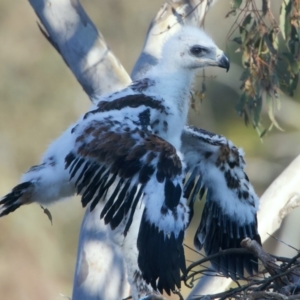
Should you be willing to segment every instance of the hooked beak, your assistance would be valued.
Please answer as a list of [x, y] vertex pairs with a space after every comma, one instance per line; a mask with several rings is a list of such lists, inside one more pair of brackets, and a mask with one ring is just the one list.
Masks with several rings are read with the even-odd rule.
[[217, 62], [219, 67], [224, 68], [225, 68], [227, 72], [228, 72], [228, 71], [230, 67], [230, 62], [229, 60], [222, 50], [218, 49], [216, 53]]

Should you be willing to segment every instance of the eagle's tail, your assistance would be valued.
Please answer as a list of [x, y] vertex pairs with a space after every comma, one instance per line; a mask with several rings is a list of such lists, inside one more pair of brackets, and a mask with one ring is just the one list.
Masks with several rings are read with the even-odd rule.
[[5, 196], [0, 200], [0, 217], [7, 215], [12, 212], [14, 211], [22, 205], [31, 203], [31, 194], [34, 186], [33, 182], [29, 181], [20, 184], [13, 188], [11, 192]]

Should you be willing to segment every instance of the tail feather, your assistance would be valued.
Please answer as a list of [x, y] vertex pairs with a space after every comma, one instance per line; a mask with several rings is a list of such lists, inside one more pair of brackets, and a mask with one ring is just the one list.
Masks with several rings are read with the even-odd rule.
[[25, 204], [30, 203], [29, 196], [30, 191], [33, 186], [33, 182], [29, 181], [28, 182], [24, 182], [14, 187], [12, 191], [1, 199], [0, 202], [0, 217], [2, 217], [14, 211], [22, 205]]

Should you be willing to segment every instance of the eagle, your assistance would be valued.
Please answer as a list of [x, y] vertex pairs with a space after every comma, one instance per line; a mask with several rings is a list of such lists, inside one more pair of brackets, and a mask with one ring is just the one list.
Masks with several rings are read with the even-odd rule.
[[[193, 215], [193, 206], [196, 199], [206, 194], [206, 201], [200, 224], [195, 236], [195, 245], [199, 250], [203, 247], [208, 255], [216, 253], [220, 250], [239, 246], [240, 241], [247, 236], [260, 242], [257, 226], [256, 214], [258, 209], [258, 199], [244, 171], [243, 153], [223, 137], [192, 127], [186, 126], [189, 103], [189, 93], [196, 71], [207, 66], [216, 66], [229, 70], [229, 60], [205, 32], [197, 28], [185, 26], [165, 42], [159, 62], [142, 78], [133, 82], [123, 90], [99, 98], [94, 106], [50, 145], [39, 165], [31, 167], [21, 178], [21, 182], [0, 200], [0, 217], [8, 214], [23, 205], [35, 202], [45, 206], [75, 194], [80, 194], [83, 207], [88, 205], [92, 211], [101, 200], [106, 202], [100, 216], [116, 235], [116, 240], [120, 240], [119, 233], [127, 240], [136, 242], [136, 252], [124, 254], [127, 267], [128, 279], [132, 287], [134, 300], [146, 296], [153, 291], [169, 293], [180, 287], [181, 273], [185, 274], [186, 270], [183, 243], [185, 232]], [[244, 267], [251, 274], [258, 269], [252, 256], [243, 255], [216, 259], [213, 263], [213, 267], [227, 276], [243, 276]], [[138, 229], [132, 228], [138, 218]]]

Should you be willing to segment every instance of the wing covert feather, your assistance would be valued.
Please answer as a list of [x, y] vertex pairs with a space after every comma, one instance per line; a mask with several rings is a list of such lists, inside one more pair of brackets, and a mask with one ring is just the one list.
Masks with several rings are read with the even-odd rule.
[[[207, 255], [211, 255], [228, 248], [240, 248], [240, 243], [244, 238], [248, 237], [261, 243], [259, 234], [257, 230], [257, 220], [256, 216], [259, 200], [244, 170], [245, 164], [242, 151], [236, 147], [224, 137], [199, 129], [192, 127], [187, 127], [182, 134], [182, 151], [184, 155], [188, 170], [191, 174], [185, 185], [185, 196], [190, 198], [191, 215], [193, 215], [193, 206], [198, 194], [201, 199], [206, 189], [206, 200], [199, 226], [195, 235], [194, 240], [195, 247], [200, 250], [203, 246]], [[230, 276], [235, 279], [237, 275], [244, 278], [244, 267], [250, 275], [257, 270], [257, 259], [250, 255], [229, 255], [229, 256], [218, 258], [211, 263], [214, 269], [223, 273], [226, 277]]]
[[[78, 193], [82, 195], [82, 203], [85, 207], [90, 201], [92, 210], [107, 194], [109, 196], [101, 213], [101, 218], [114, 229], [123, 223], [125, 236], [128, 232], [134, 215], [134, 211], [139, 201], [143, 200], [145, 207], [139, 231], [137, 245], [139, 252], [138, 262], [145, 281], [161, 292], [164, 290], [168, 293], [180, 287], [180, 271], [185, 272], [185, 264], [183, 246], [184, 233], [188, 222], [188, 208], [186, 204], [186, 200], [183, 196], [183, 180], [182, 161], [180, 155], [173, 146], [156, 135], [138, 128], [132, 130], [126, 125], [107, 119], [102, 121], [93, 120], [84, 127], [81, 132], [77, 129], [77, 135], [75, 149], [66, 158], [66, 167], [70, 172], [70, 176], [75, 183]], [[109, 188], [113, 186], [113, 191], [108, 193]]]

